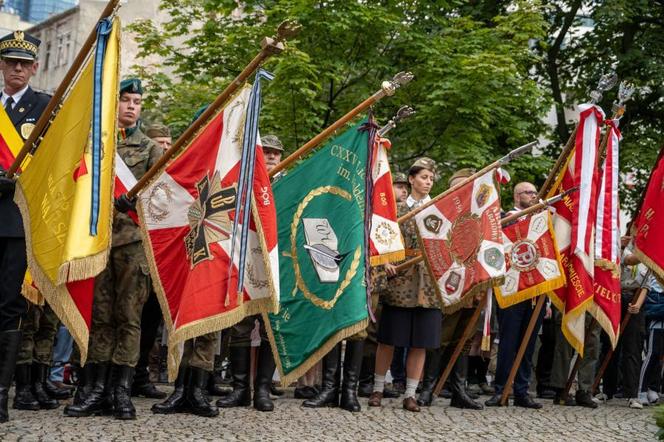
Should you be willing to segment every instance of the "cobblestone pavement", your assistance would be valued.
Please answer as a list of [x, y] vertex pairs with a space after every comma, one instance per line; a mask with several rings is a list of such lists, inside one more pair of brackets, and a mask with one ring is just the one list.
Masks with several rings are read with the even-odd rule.
[[272, 413], [262, 413], [249, 408], [222, 410], [219, 417], [208, 419], [183, 414], [169, 416], [153, 415], [149, 410], [153, 400], [137, 399], [138, 420], [132, 421], [118, 421], [108, 417], [80, 418], [65, 418], [61, 407], [55, 410], [34, 412], [10, 410], [10, 422], [0, 425], [0, 441], [170, 441], [196, 441], [219, 440], [244, 441], [299, 440], [334, 441], [440, 440], [451, 441], [589, 441], [599, 442], [655, 440], [656, 427], [654, 423], [652, 407], [636, 410], [629, 409], [623, 400], [614, 400], [594, 410], [572, 407], [552, 406], [550, 401], [544, 401], [545, 407], [541, 410], [527, 410], [515, 407], [487, 409], [477, 412], [454, 409], [447, 406], [448, 401], [440, 399], [420, 413], [409, 413], [402, 409], [400, 399], [385, 400], [382, 409], [368, 408], [363, 398], [361, 413], [352, 413], [337, 409], [305, 409], [300, 407], [301, 400], [292, 399], [292, 393], [287, 392], [287, 397], [275, 400], [276, 410]]

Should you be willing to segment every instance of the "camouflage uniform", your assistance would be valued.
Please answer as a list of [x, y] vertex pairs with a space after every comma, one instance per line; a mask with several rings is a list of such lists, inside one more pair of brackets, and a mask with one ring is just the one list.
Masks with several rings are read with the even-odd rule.
[[[88, 360], [92, 363], [109, 362], [119, 365], [134, 367], [138, 361], [140, 349], [140, 328], [142, 308], [150, 293], [151, 283], [148, 263], [143, 250], [139, 228], [127, 214], [115, 213], [113, 228], [112, 245], [107, 268], [96, 278]], [[137, 128], [129, 136], [118, 142], [117, 151], [136, 178], [142, 177], [161, 155], [161, 149]]]
[[[399, 273], [394, 277], [390, 279], [387, 289], [382, 295], [381, 302], [390, 306], [410, 308], [418, 307], [429, 308], [440, 308], [440, 302], [427, 268], [425, 262], [421, 262]], [[401, 229], [407, 254], [412, 256], [419, 247], [417, 236], [417, 229], [414, 219], [411, 219], [401, 225]], [[410, 211], [406, 203], [398, 203], [397, 208], [399, 218]]]
[[54, 340], [59, 324], [59, 319], [48, 304], [41, 306], [35, 304], [29, 303], [27, 316], [23, 322], [23, 337], [20, 350], [18, 355], [17, 364], [30, 364], [34, 362], [50, 366], [52, 362], [52, 353]]
[[185, 342], [181, 366], [188, 366], [202, 369], [208, 372], [212, 372], [214, 368], [214, 361], [215, 349], [220, 332], [213, 332], [188, 340]]

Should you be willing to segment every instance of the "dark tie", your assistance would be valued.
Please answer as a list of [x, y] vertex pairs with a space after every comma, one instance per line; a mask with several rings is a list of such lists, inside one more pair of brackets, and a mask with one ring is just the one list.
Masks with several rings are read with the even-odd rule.
[[8, 114], [12, 109], [12, 105], [14, 102], [13, 98], [10, 96], [9, 96], [6, 101], [5, 104], [5, 109]]

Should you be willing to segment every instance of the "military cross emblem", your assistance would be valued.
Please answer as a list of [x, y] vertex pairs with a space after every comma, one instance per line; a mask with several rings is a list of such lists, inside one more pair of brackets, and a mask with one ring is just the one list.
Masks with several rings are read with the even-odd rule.
[[188, 211], [188, 219], [191, 230], [184, 238], [186, 250], [191, 262], [192, 268], [203, 261], [213, 259], [209, 245], [229, 238], [232, 227], [232, 221], [229, 215], [230, 211], [235, 209], [235, 205], [237, 190], [236, 186], [222, 188], [218, 170], [211, 179], [207, 175], [196, 184], [199, 196], [190, 207]]

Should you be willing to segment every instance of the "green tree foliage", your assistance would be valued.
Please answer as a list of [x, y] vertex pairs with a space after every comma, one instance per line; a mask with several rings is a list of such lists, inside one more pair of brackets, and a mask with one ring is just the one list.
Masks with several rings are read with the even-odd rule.
[[[385, 122], [403, 103], [413, 106], [418, 114], [389, 134], [394, 146], [392, 156], [398, 168], [406, 169], [417, 156], [427, 155], [440, 162], [443, 179], [460, 167], [482, 167], [517, 146], [533, 140], [546, 131], [541, 118], [550, 104], [546, 91], [537, 84], [532, 68], [539, 60], [530, 43], [546, 38], [547, 25], [540, 5], [534, 1], [508, 2], [482, 1], [470, 3], [456, 0], [411, 1], [285, 0], [241, 1], [241, 14], [235, 0], [162, 0], [161, 7], [171, 19], [159, 26], [149, 20], [132, 24], [141, 47], [141, 56], [159, 55], [165, 60], [163, 66], [138, 65], [135, 70], [147, 80], [150, 96], [146, 105], [153, 118], [165, 121], [179, 133], [189, 124], [196, 109], [212, 100], [258, 51], [261, 37], [273, 34], [279, 23], [287, 18], [303, 25], [300, 34], [288, 43], [286, 52], [269, 60], [265, 67], [276, 75], [275, 80], [265, 86], [264, 104], [261, 120], [261, 133], [276, 133], [291, 152], [377, 90], [381, 82], [402, 70], [412, 71], [416, 79], [392, 98], [381, 101], [374, 110], [379, 122]], [[515, 179], [541, 182], [553, 160], [544, 156], [519, 160], [510, 169]]]
[[[563, 107], [588, 100], [588, 92], [594, 88], [601, 75], [614, 70], [621, 80], [630, 81], [637, 87], [633, 99], [626, 104], [626, 113], [620, 123], [623, 139], [620, 148], [621, 171], [635, 173], [638, 185], [632, 189], [622, 185], [621, 190], [624, 207], [634, 211], [664, 139], [664, 54], [664, 2], [649, 0], [608, 0], [600, 2], [582, 2], [578, 0], [555, 1], [552, 7], [547, 10], [550, 36], [541, 71], [552, 87], [552, 96], [557, 105], [558, 113], [557, 140], [562, 141], [570, 133], [573, 122], [565, 121], [561, 114]], [[612, 111], [612, 102], [616, 100], [618, 87], [606, 93], [600, 104], [609, 117]], [[585, 24], [590, 31], [575, 36], [570, 34], [570, 30]], [[564, 33], [566, 38], [555, 39]]]

